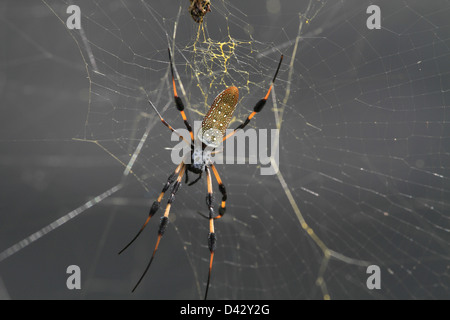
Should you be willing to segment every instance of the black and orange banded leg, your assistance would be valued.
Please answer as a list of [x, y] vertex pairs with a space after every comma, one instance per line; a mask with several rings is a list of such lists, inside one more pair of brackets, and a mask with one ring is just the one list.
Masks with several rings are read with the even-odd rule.
[[207, 298], [209, 287], [211, 276], [212, 267], [217, 238], [214, 229], [214, 217], [213, 200], [212, 202], [213, 196], [212, 177], [208, 166], [206, 166], [205, 169], [207, 177], [207, 187], [208, 193], [207, 198], [207, 202], [209, 214], [209, 225], [208, 246], [210, 253], [210, 259], [208, 276], [206, 289], [204, 299], [206, 300]]
[[169, 177], [167, 181], [164, 185], [162, 190], [158, 198], [153, 203], [150, 209], [149, 214], [146, 220], [138, 232], [135, 236], [119, 253], [120, 254], [124, 251], [137, 239], [144, 229], [150, 220], [160, 207], [160, 203], [165, 193], [169, 188], [175, 180], [175, 179], [177, 175], [180, 171], [182, 165], [185, 165], [182, 163], [180, 163], [175, 170]]
[[139, 285], [146, 274], [154, 259], [156, 253], [158, 249], [161, 239], [164, 234], [166, 229], [169, 222], [169, 214], [171, 206], [175, 198], [175, 194], [179, 189], [181, 185], [181, 181], [185, 171], [186, 165], [182, 162], [181, 168], [178, 174], [177, 179], [173, 185], [172, 189], [164, 214], [161, 218], [160, 224], [158, 230], [158, 234], [157, 241], [150, 260], [145, 269], [142, 275], [136, 284], [132, 291], [133, 293]]
[[215, 165], [212, 164], [211, 167], [215, 176], [216, 179], [219, 185], [219, 191], [221, 192], [222, 196], [221, 204], [219, 208], [219, 213], [218, 215], [214, 217], [214, 219], [218, 219], [222, 218], [226, 211], [226, 206], [227, 194], [226, 189], [215, 166]]
[[183, 119], [184, 123], [190, 134], [192, 142], [193, 140], [194, 142], [194, 136], [191, 125], [189, 123], [187, 119], [186, 115], [184, 111], [184, 105], [181, 98], [179, 97], [177, 93], [173, 66], [170, 48], [168, 50], [170, 63], [172, 79], [174, 98], [176, 106], [180, 113]]
[[233, 131], [223, 138], [223, 141], [234, 135], [237, 130], [242, 129], [247, 126], [251, 119], [258, 113], [262, 110], [267, 101], [268, 97], [269, 97], [274, 84], [276, 79], [283, 59], [283, 55], [282, 54], [277, 68], [275, 74], [273, 78], [270, 86], [264, 98], [260, 99], [256, 104], [253, 109], [253, 112], [248, 116], [246, 120], [233, 130]]
[[156, 108], [151, 101], [148, 101], [151, 106], [157, 114], [163, 124], [170, 130], [179, 136], [183, 141], [187, 143], [187, 144], [192, 146], [192, 143], [188, 141], [176, 130], [168, 123], [167, 123], [159, 112]]

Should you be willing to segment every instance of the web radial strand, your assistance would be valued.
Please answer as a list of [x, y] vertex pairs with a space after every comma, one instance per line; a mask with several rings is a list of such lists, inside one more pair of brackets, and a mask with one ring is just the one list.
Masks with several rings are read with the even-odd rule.
[[4, 260], [23, 249], [34, 242], [68, 222], [79, 215], [112, 195], [123, 187], [122, 184], [119, 184], [97, 196], [83, 205], [75, 209], [58, 219], [27, 237], [13, 245], [8, 248], [0, 253], [0, 262]]

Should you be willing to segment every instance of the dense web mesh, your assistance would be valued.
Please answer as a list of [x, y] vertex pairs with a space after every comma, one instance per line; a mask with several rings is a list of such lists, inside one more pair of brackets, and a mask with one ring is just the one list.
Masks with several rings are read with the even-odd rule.
[[[279, 163], [271, 162], [279, 171], [274, 175], [261, 175], [261, 164], [226, 164], [217, 166], [228, 192], [227, 214], [216, 222], [217, 246], [209, 296], [215, 299], [250, 299], [449, 298], [449, 196], [449, 106], [450, 34], [448, 1], [289, 1], [212, 1], [212, 12], [207, 13], [203, 24], [196, 24], [188, 14], [189, 1], [41, 1], [28, 5], [7, 0], [1, 7], [3, 49], [0, 73], [0, 94], [5, 110], [3, 115], [1, 167], [4, 175], [0, 234], [0, 296], [15, 298], [95, 298], [196, 299], [204, 296], [209, 259], [207, 243], [208, 223], [199, 213], [206, 213], [206, 179], [193, 186], [182, 186], [172, 207], [169, 225], [151, 269], [135, 293], [129, 293], [142, 272], [154, 248], [161, 209], [136, 243], [120, 256], [116, 254], [132, 237], [146, 219], [150, 206], [175, 166], [170, 155], [178, 141], [172, 141], [170, 131], [161, 124], [149, 100], [175, 129], [185, 127], [174, 103], [167, 48], [172, 48], [178, 92], [185, 104], [189, 122], [201, 121], [216, 95], [230, 85], [239, 87], [240, 98], [230, 126], [234, 128], [244, 120], [267, 91], [281, 55], [285, 57], [271, 96], [262, 112], [252, 119], [249, 128], [279, 129]], [[78, 264], [82, 271], [82, 291], [71, 291], [66, 288], [66, 266]], [[369, 30], [366, 25], [368, 5], [378, 4], [382, 13], [381, 30]], [[81, 8], [82, 29], [68, 30], [66, 8], [73, 3]], [[381, 290], [369, 290], [366, 285], [368, 265], [381, 266]], [[217, 184], [214, 188], [216, 208], [221, 201]]]

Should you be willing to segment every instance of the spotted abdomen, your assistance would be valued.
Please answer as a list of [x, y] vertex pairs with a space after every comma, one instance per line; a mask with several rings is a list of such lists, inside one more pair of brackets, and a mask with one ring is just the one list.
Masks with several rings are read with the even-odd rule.
[[224, 90], [216, 97], [204, 119], [203, 119], [201, 128], [198, 134], [198, 138], [206, 145], [216, 147], [220, 145], [228, 127], [237, 104], [239, 96], [238, 88], [231, 86]]

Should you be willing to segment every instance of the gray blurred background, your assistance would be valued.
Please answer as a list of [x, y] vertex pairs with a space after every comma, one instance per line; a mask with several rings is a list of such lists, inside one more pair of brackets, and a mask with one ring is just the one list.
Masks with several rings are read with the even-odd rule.
[[[215, 96], [228, 85], [237, 85], [242, 93], [233, 128], [251, 112], [252, 105], [265, 94], [281, 53], [286, 56], [267, 107], [251, 121], [251, 128], [280, 129], [280, 175], [260, 176], [260, 165], [217, 165], [228, 191], [227, 215], [216, 223], [218, 242], [210, 291], [210, 299], [386, 299], [448, 299], [450, 282], [449, 163], [450, 46], [449, 1], [362, 1], [272, 0], [232, 1], [212, 0], [212, 12], [207, 14], [203, 28], [194, 23], [187, 10], [190, 1], [4, 1], [0, 2], [0, 298], [10, 299], [201, 299], [205, 288], [209, 255], [207, 247], [208, 222], [197, 213], [205, 211], [206, 181], [181, 188], [172, 209], [170, 223], [152, 267], [136, 292], [130, 293], [153, 251], [160, 211], [136, 243], [120, 256], [116, 253], [135, 235], [175, 164], [170, 161], [171, 133], [154, 118], [155, 114], [146, 101], [150, 99], [175, 128], [184, 127], [181, 118], [173, 106], [168, 71], [167, 46], [172, 46], [180, 87], [190, 121], [200, 120]], [[366, 287], [366, 267], [372, 263], [381, 267], [381, 290], [371, 290]], [[381, 30], [368, 30], [366, 8], [373, 3], [381, 8]], [[65, 24], [70, 3], [81, 8], [81, 30], [68, 30]], [[81, 290], [67, 290], [67, 266], [78, 265], [81, 269]], [[302, 218], [315, 233], [312, 237], [301, 225]], [[129, 173], [125, 166], [137, 155]]]

